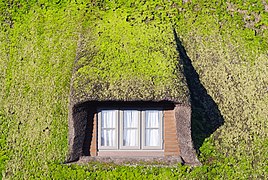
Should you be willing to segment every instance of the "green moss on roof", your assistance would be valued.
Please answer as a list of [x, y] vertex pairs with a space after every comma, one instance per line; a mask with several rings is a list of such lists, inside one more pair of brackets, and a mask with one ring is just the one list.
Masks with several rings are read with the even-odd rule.
[[72, 97], [75, 103], [87, 101], [105, 101], [109, 100], [120, 101], [160, 101], [164, 100], [173, 101], [179, 103], [188, 103], [189, 97], [188, 89], [183, 74], [180, 70], [179, 58], [171, 24], [168, 23], [164, 24], [157, 23], [157, 21], [149, 20], [142, 22], [131, 20], [127, 14], [121, 11], [107, 11], [100, 17], [96, 18], [87, 30], [85, 30], [81, 36], [73, 77], [73, 82]]

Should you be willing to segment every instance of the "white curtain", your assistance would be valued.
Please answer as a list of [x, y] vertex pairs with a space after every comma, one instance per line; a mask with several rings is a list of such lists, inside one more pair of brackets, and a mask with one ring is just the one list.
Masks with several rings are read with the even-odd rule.
[[123, 126], [123, 146], [138, 146], [138, 130], [139, 112], [136, 110], [126, 110], [124, 111]]
[[116, 111], [114, 110], [106, 110], [101, 112], [102, 113], [101, 126], [101, 145], [104, 146], [115, 146], [116, 144]]
[[160, 146], [160, 124], [159, 111], [146, 111], [146, 117], [145, 122], [146, 120], [145, 135], [145, 145], [148, 146]]

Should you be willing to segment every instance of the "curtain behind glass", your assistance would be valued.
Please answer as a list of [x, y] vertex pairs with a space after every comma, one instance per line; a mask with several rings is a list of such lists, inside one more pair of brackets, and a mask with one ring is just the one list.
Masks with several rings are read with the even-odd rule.
[[102, 113], [101, 126], [101, 146], [116, 146], [116, 111], [114, 110], [106, 110], [101, 112]]
[[160, 124], [159, 111], [154, 110], [152, 111], [146, 111], [145, 128], [145, 146], [160, 146]]
[[123, 146], [138, 146], [138, 130], [139, 112], [136, 110], [126, 110], [122, 113], [124, 114], [123, 121]]

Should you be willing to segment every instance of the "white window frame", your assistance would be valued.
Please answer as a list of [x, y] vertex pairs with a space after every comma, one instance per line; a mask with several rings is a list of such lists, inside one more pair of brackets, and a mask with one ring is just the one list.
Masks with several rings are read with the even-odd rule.
[[[148, 110], [150, 109], [146, 110], [143, 110], [142, 113], [142, 149], [145, 150], [158, 150], [163, 149], [163, 111], [158, 109], [152, 109]], [[160, 133], [159, 131], [160, 139], [159, 138], [160, 145], [158, 146], [146, 146], [146, 134], [145, 136], [146, 132], [146, 111], [153, 111], [151, 110], [155, 111], [158, 111], [160, 120], [160, 125], [159, 129]]]
[[[136, 150], [140, 151], [153, 150], [163, 150], [163, 136], [164, 122], [163, 113], [163, 109], [157, 108], [138, 108], [140, 109], [134, 108], [122, 108], [120, 109], [102, 108], [98, 110], [97, 122], [98, 126], [97, 131], [98, 132], [97, 136], [98, 142], [98, 148], [100, 151], [105, 150], [118, 150], [116, 151], [125, 150]], [[123, 131], [124, 111], [128, 111], [126, 110], [138, 110], [139, 114], [138, 127], [138, 146], [123, 146]], [[154, 110], [159, 112], [160, 120], [160, 146], [145, 146], [145, 140], [146, 142], [145, 135], [145, 126], [146, 126], [145, 122], [146, 118], [145, 116], [145, 112], [150, 110]], [[116, 117], [117, 121], [115, 122], [116, 124], [116, 131], [115, 129], [116, 137], [115, 146], [101, 146], [101, 142], [102, 118], [102, 111], [107, 111], [105, 110], [112, 111], [116, 111]]]
[[141, 144], [140, 140], [141, 136], [140, 133], [141, 135], [141, 122], [140, 124], [141, 118], [141, 114], [140, 110], [137, 110], [138, 111], [139, 115], [138, 116], [138, 129], [137, 127], [138, 132], [137, 137], [136, 137], [138, 141], [138, 145], [136, 146], [124, 146], [123, 143], [124, 137], [123, 139], [124, 135], [123, 133], [124, 125], [124, 111], [137, 111], [132, 109], [122, 109], [121, 111], [120, 109], [120, 113], [121, 117], [120, 115], [121, 118], [119, 119], [120, 123], [120, 137], [119, 135], [120, 141], [120, 149], [126, 149], [137, 150], [141, 149]]
[[[118, 149], [118, 135], [119, 137], [118, 130], [118, 122], [119, 114], [118, 110], [110, 109], [101, 109], [98, 113], [98, 119], [97, 117], [98, 125], [98, 148], [102, 150], [113, 150]], [[101, 125], [102, 121], [102, 114], [101, 112], [103, 111], [116, 111], [116, 118], [115, 127], [116, 125], [115, 130], [115, 146], [102, 146], [101, 144], [102, 124]]]

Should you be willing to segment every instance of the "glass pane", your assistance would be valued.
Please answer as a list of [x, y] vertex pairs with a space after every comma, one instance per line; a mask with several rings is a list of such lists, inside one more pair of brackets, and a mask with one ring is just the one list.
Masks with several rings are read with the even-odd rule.
[[116, 128], [116, 111], [114, 110], [106, 110], [101, 112], [102, 114], [102, 128]]
[[115, 146], [116, 144], [115, 140], [116, 138], [115, 129], [104, 129], [102, 130], [101, 139], [101, 146]]
[[145, 146], [160, 146], [160, 136], [159, 129], [146, 129], [145, 136]]
[[123, 125], [124, 123], [124, 128], [137, 128], [138, 126], [139, 115], [139, 111], [135, 110], [127, 110], [125, 111], [124, 112], [124, 118]]
[[124, 135], [123, 142], [123, 146], [138, 146], [138, 137], [137, 139], [138, 135], [138, 130], [136, 129], [124, 129], [124, 133], [123, 137]]
[[159, 111], [155, 110], [150, 110], [152, 111], [146, 111], [146, 128], [159, 128], [160, 120], [159, 115]]
[[127, 110], [122, 113], [124, 113], [123, 124], [123, 146], [138, 146], [138, 127], [139, 115], [139, 111], [135, 110]]

